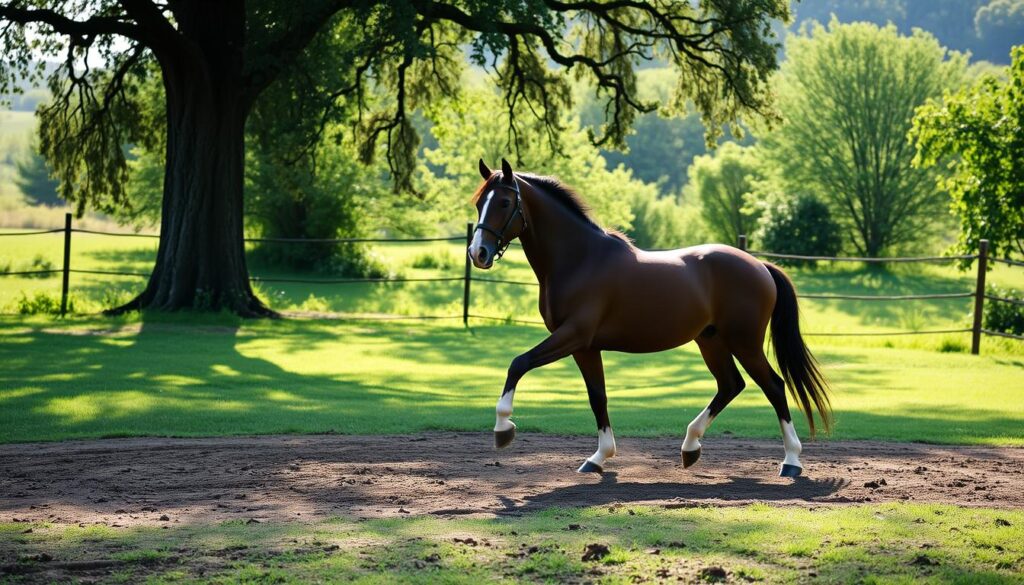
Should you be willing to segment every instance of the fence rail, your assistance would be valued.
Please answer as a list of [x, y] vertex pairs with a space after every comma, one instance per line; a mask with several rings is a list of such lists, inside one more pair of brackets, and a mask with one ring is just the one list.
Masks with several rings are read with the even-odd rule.
[[[816, 256], [750, 251], [752, 255], [767, 258], [812, 261], [877, 263], [909, 263], [972, 260], [978, 261], [974, 291], [901, 295], [868, 295], [803, 293], [800, 298], [819, 300], [892, 301], [906, 301], [974, 298], [973, 324], [969, 327], [945, 329], [879, 332], [808, 332], [806, 336], [836, 337], [891, 336], [963, 333], [972, 332], [972, 353], [979, 354], [981, 335], [1024, 340], [1024, 336], [990, 330], [982, 327], [983, 308], [985, 300], [1024, 306], [1024, 300], [997, 296], [984, 292], [988, 260], [1016, 267], [1024, 267], [1024, 262], [988, 257], [988, 240], [981, 240], [978, 253], [969, 255], [877, 258]], [[466, 257], [463, 276], [378, 278], [322, 278], [318, 279], [252, 276], [250, 281], [260, 283], [344, 284], [376, 284], [418, 282], [463, 282], [463, 324], [474, 319], [544, 326], [543, 321], [476, 314], [471, 311], [471, 282], [537, 287], [538, 282], [485, 277], [473, 277], [471, 261]], [[82, 274], [149, 278], [149, 273], [100, 270], [76, 269], [70, 267], [71, 233], [77, 233], [124, 237], [159, 238], [159, 235], [100, 231], [72, 227], [71, 214], [66, 214], [64, 228], [0, 234], [0, 236], [29, 236], [59, 233], [64, 234], [64, 259], [61, 269], [44, 269], [0, 273], [0, 276], [25, 276], [62, 274], [61, 316], [66, 315], [70, 274]], [[468, 247], [473, 235], [473, 224], [469, 222], [465, 236], [398, 238], [332, 238], [312, 239], [290, 238], [245, 238], [246, 243], [380, 243], [403, 242], [412, 243], [465, 241]], [[459, 315], [425, 315], [419, 316], [376, 315], [345, 317], [348, 320], [458, 319]], [[747, 250], [747, 236], [739, 235], [738, 248]]]

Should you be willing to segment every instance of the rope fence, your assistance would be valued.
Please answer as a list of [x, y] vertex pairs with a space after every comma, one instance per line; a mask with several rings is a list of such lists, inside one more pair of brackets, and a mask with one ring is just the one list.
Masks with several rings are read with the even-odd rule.
[[[1024, 299], [1008, 298], [985, 293], [985, 279], [988, 260], [1016, 267], [1024, 267], [1024, 262], [988, 257], [988, 240], [981, 240], [978, 254], [947, 256], [899, 257], [874, 258], [864, 257], [838, 257], [786, 254], [761, 251], [748, 251], [753, 255], [765, 258], [807, 261], [877, 263], [921, 263], [972, 260], [978, 260], [976, 283], [973, 291], [898, 295], [868, 295], [811, 293], [801, 294], [800, 298], [828, 301], [845, 300], [874, 302], [961, 299], [974, 298], [973, 326], [963, 328], [878, 332], [807, 332], [804, 336], [833, 337], [861, 337], [972, 333], [972, 353], [979, 354], [981, 335], [1024, 340], [1024, 336], [982, 328], [982, 314], [985, 300], [1024, 306]], [[471, 313], [471, 282], [537, 287], [538, 282], [473, 276], [471, 260], [466, 256], [463, 276], [367, 278], [300, 278], [252, 276], [249, 281], [256, 283], [322, 284], [327, 285], [444, 282], [462, 282], [464, 288], [462, 319], [467, 326], [470, 319], [532, 325], [544, 325], [543, 321]], [[149, 278], [149, 273], [100, 270], [75, 269], [70, 267], [71, 233], [78, 233], [109, 236], [158, 239], [160, 235], [101, 231], [71, 227], [71, 214], [66, 214], [64, 228], [23, 232], [0, 233], [0, 237], [64, 233], [64, 261], [61, 269], [48, 269], [0, 272], [0, 276], [26, 276], [63, 274], [60, 315], [66, 315], [70, 274], [79, 274]], [[465, 236], [390, 238], [328, 238], [312, 239], [290, 238], [244, 238], [245, 243], [319, 244], [372, 243], [416, 243], [465, 241], [467, 247], [472, 239], [474, 225], [469, 222]], [[459, 315], [374, 315], [370, 316], [346, 316], [344, 320], [431, 320], [458, 319]], [[747, 249], [747, 236], [739, 235], [738, 248]]]

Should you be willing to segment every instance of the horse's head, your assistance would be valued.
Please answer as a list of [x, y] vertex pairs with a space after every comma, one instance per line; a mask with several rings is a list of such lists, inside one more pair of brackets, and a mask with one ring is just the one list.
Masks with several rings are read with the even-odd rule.
[[500, 177], [496, 176], [481, 159], [479, 163], [479, 170], [485, 182], [478, 190], [474, 200], [478, 213], [478, 220], [468, 253], [475, 266], [482, 269], [489, 269], [495, 260], [499, 259], [512, 241], [523, 233], [527, 226], [519, 185], [510, 164], [502, 158], [502, 172]]

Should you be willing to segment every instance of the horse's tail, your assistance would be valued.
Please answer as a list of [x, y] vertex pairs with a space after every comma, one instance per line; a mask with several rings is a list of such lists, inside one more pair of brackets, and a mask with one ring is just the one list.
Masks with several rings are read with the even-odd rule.
[[765, 262], [777, 288], [777, 300], [771, 316], [771, 340], [782, 377], [791, 394], [799, 403], [807, 418], [812, 436], [815, 432], [815, 424], [811, 406], [812, 402], [827, 433], [830, 429], [832, 417], [828, 394], [828, 385], [820, 371], [817, 361], [807, 347], [800, 332], [798, 304], [794, 285], [787, 275], [778, 267], [770, 263]]

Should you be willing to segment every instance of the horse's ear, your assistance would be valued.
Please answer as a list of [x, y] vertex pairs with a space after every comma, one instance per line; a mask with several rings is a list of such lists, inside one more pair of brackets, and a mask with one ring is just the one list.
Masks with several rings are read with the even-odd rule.
[[507, 183], [511, 183], [514, 181], [514, 177], [512, 168], [509, 162], [504, 158], [501, 159], [502, 166], [503, 180]]
[[487, 166], [482, 157], [479, 161], [479, 171], [482, 177], [486, 180], [490, 178], [492, 174], [492, 172]]

